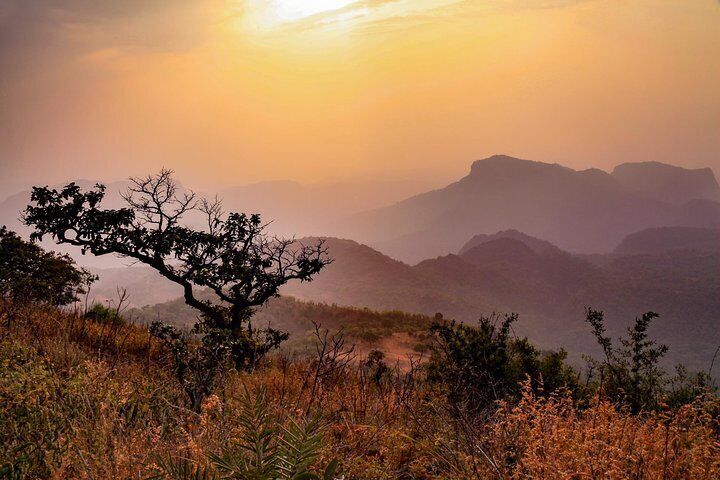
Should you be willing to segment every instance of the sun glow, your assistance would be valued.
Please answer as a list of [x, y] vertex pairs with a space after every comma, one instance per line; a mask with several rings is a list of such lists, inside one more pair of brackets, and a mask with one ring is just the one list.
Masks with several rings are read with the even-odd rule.
[[313, 15], [339, 9], [356, 2], [358, 0], [314, 0], [310, 1], [306, 0], [273, 0], [269, 8], [273, 10], [277, 19], [281, 21], [291, 21], [298, 20]]
[[298, 21], [317, 15], [334, 12], [357, 2], [359, 0], [249, 0], [242, 4], [246, 25], [263, 30]]

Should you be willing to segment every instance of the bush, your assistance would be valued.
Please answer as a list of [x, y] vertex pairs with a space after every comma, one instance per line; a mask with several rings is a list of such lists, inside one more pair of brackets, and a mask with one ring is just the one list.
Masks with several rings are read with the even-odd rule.
[[368, 353], [366, 358], [362, 363], [363, 371], [372, 381], [376, 385], [380, 385], [391, 374], [391, 370], [385, 361], [385, 354], [381, 351], [377, 350], [373, 350]]
[[107, 324], [117, 326], [125, 324], [125, 321], [116, 308], [108, 307], [101, 304], [95, 303], [89, 311], [85, 315], [85, 317], [93, 320], [101, 324]]
[[577, 383], [576, 374], [565, 362], [566, 354], [563, 350], [542, 354], [525, 339], [511, 337], [511, 327], [518, 317], [514, 315], [481, 317], [476, 327], [453, 321], [445, 321], [439, 316], [431, 327], [431, 356], [427, 366], [429, 382], [443, 386], [447, 390], [448, 398], [455, 404], [461, 404], [472, 411], [485, 408], [500, 400], [519, 397], [520, 383], [528, 377], [535, 391], [551, 392], [564, 387], [573, 389]]
[[671, 379], [660, 365], [660, 361], [668, 351], [668, 347], [649, 339], [648, 330], [653, 320], [659, 317], [658, 313], [648, 312], [635, 319], [633, 326], [628, 328], [626, 337], [620, 339], [619, 347], [605, 334], [604, 313], [588, 307], [586, 311], [586, 320], [592, 327], [592, 331], [604, 354], [604, 360], [588, 358], [589, 369], [595, 377], [599, 377], [599, 386], [601, 393], [615, 403], [626, 405], [635, 413], [646, 410], [657, 410], [668, 406], [677, 407], [691, 403], [698, 397], [715, 390], [709, 373], [701, 372], [691, 376], [682, 365], [677, 366], [677, 375]]

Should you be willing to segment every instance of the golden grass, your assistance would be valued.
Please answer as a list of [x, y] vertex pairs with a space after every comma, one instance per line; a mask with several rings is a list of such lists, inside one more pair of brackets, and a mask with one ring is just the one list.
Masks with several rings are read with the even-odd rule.
[[580, 409], [568, 395], [537, 397], [527, 388], [518, 404], [500, 403], [496, 411], [468, 418], [444, 400], [442, 394], [423, 382], [420, 369], [393, 370], [392, 375], [376, 384], [360, 362], [341, 355], [328, 362], [275, 356], [267, 368], [251, 373], [226, 372], [216, 393], [205, 400], [199, 416], [185, 409], [182, 394], [168, 370], [161, 350], [142, 327], [101, 325], [72, 314], [62, 314], [50, 309], [30, 311], [0, 331], [0, 465], [19, 462], [29, 478], [80, 479], [143, 479], [157, 473], [155, 462], [170, 455], [185, 457], [206, 465], [207, 455], [232, 445], [239, 435], [238, 411], [242, 387], [254, 392], [264, 389], [276, 415], [299, 418], [320, 414], [329, 425], [322, 461], [339, 458], [345, 479], [457, 479], [461, 478], [552, 479], [720, 479], [720, 402], [711, 396], [675, 411], [633, 415], [599, 398]]

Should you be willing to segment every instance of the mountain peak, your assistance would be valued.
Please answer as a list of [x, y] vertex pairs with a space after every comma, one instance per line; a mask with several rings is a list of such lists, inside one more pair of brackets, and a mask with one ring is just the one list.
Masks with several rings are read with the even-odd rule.
[[522, 159], [501, 154], [497, 154], [483, 159], [477, 160], [472, 163], [469, 177], [483, 176], [512, 175], [534, 175], [545, 172], [547, 173], [574, 172], [571, 168], [560, 166], [562, 165]]
[[515, 229], [508, 229], [492, 234], [479, 234], [474, 236], [459, 250], [458, 254], [462, 255], [477, 246], [488, 243], [494, 240], [507, 238], [519, 241], [528, 247], [536, 253], [553, 252], [561, 252], [559, 248], [551, 243], [529, 235]]
[[647, 162], [625, 163], [619, 165], [614, 168], [612, 175], [617, 181], [627, 188], [646, 197], [677, 203], [684, 203], [694, 199], [720, 200], [720, 188], [711, 168], [690, 169], [654, 161]]
[[501, 262], [518, 262], [527, 261], [536, 254], [533, 250], [520, 240], [508, 237], [501, 237], [492, 239], [488, 241], [477, 245], [467, 250], [459, 256], [474, 265], [486, 265]]

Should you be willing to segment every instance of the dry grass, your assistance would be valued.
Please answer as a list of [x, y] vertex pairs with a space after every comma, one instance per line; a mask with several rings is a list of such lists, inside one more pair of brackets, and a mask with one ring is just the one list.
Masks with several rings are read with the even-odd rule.
[[276, 357], [266, 369], [252, 373], [227, 372], [216, 394], [206, 399], [200, 416], [187, 410], [172, 376], [167, 373], [162, 352], [144, 329], [130, 325], [102, 325], [74, 315], [36, 309], [19, 316], [15, 324], [0, 329], [0, 466], [15, 462], [28, 472], [26, 478], [83, 479], [144, 479], [156, 473], [156, 462], [171, 455], [185, 457], [206, 465], [207, 455], [232, 445], [240, 435], [238, 415], [244, 385], [253, 393], [263, 389], [277, 418], [321, 415], [329, 425], [322, 461], [339, 458], [345, 479], [549, 478], [554, 479], [720, 479], [720, 404], [717, 398], [702, 398], [680, 410], [635, 416], [599, 398], [579, 409], [568, 396], [537, 397], [527, 390], [518, 404], [500, 404], [498, 410], [469, 418], [445, 401], [441, 393], [424, 383], [420, 368], [397, 369], [377, 383], [349, 346], [330, 344], [322, 360]]

